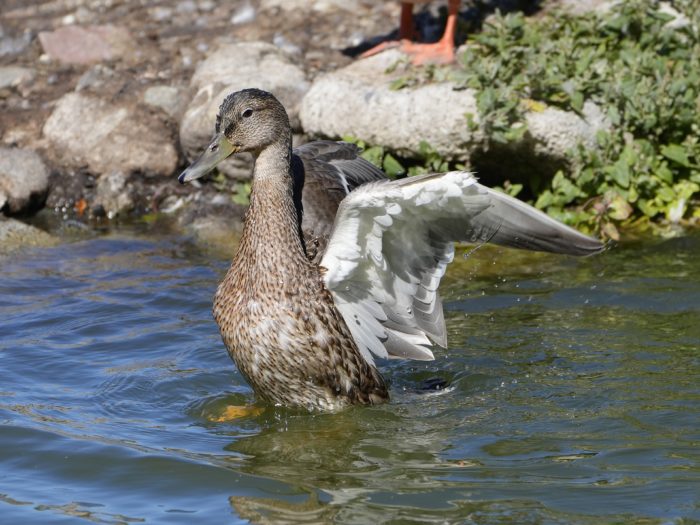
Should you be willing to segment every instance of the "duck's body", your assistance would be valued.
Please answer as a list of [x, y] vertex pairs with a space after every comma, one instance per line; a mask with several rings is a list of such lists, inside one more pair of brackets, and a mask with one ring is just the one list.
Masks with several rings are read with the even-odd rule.
[[332, 411], [353, 404], [374, 404], [388, 400], [388, 390], [371, 356], [432, 360], [431, 341], [446, 346], [446, 333], [437, 285], [453, 255], [453, 240], [489, 241], [511, 246], [579, 255], [597, 253], [603, 245], [561, 224], [525, 204], [479, 185], [471, 174], [461, 171], [392, 181], [382, 180], [381, 172], [359, 157], [354, 146], [327, 142], [313, 143], [292, 153], [290, 126], [284, 109], [269, 92], [248, 89], [229, 96], [221, 107], [215, 139], [202, 158], [180, 176], [181, 183], [198, 177], [234, 151], [251, 151], [255, 158], [250, 207], [245, 218], [243, 235], [230, 269], [217, 291], [213, 310], [227, 350], [260, 399], [277, 404]]
[[[256, 160], [250, 204], [238, 250], [231, 266], [215, 296], [214, 315], [229, 353], [259, 397], [273, 403], [331, 411], [354, 403], [373, 404], [388, 399], [387, 388], [377, 370], [363, 359], [323, 282], [319, 267], [305, 247], [299, 225], [300, 211], [294, 197], [303, 181], [288, 163], [290, 148], [286, 145], [285, 152], [266, 151], [287, 165], [274, 166], [278, 160], [266, 161], [265, 156]], [[320, 241], [324, 243], [330, 227], [326, 220], [328, 213], [338, 207], [331, 193], [331, 199], [306, 219], [307, 244]]]

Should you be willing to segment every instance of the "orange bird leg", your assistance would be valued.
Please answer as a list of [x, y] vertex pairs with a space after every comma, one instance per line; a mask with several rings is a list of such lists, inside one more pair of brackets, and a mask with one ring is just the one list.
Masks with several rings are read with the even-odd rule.
[[401, 11], [399, 33], [399, 40], [391, 40], [383, 42], [361, 54], [359, 58], [363, 58], [375, 55], [387, 49], [398, 47], [402, 42], [411, 40], [415, 35], [415, 29], [413, 19], [413, 7], [411, 3], [405, 2], [401, 2]]
[[455, 47], [454, 43], [456, 26], [460, 0], [449, 0], [448, 7], [448, 15], [445, 30], [442, 37], [438, 42], [431, 44], [419, 44], [408, 41], [402, 41], [401, 51], [413, 56], [411, 60], [414, 65], [421, 65], [431, 63], [436, 64], [445, 64], [453, 62], [455, 58]]

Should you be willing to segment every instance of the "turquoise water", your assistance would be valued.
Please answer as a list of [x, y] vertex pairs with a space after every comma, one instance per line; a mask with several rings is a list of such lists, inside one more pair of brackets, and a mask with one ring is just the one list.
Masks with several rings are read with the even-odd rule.
[[[0, 259], [0, 523], [484, 523], [700, 523], [700, 235], [618, 246], [594, 258], [578, 259], [483, 248], [466, 258], [459, 255], [443, 284], [450, 343], [432, 363], [387, 362], [380, 366], [392, 385], [392, 403], [329, 415], [312, 415], [276, 409], [231, 422], [213, 422], [226, 405], [252, 403], [251, 393], [226, 354], [210, 312], [213, 291], [229, 264], [223, 256], [200, 250], [181, 237], [125, 229]], [[451, 381], [449, 389], [426, 393], [419, 386], [435, 377]]]

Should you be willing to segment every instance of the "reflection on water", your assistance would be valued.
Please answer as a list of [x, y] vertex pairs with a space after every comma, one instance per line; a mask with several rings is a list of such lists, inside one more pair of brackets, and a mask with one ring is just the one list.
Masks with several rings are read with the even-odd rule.
[[[620, 247], [585, 260], [484, 248], [452, 265], [443, 286], [451, 346], [430, 363], [386, 362], [381, 368], [392, 384], [392, 403], [321, 416], [274, 408], [236, 422], [216, 423], [210, 419], [226, 405], [252, 403], [251, 392], [229, 360], [210, 314], [212, 294], [228, 263], [221, 257], [199, 251], [180, 238], [143, 236], [127, 231], [0, 259], [0, 523], [244, 523], [613, 523], [690, 523], [700, 520], [700, 293], [699, 235]], [[435, 378], [449, 381], [449, 388], [436, 392], [420, 390], [423, 383]]]

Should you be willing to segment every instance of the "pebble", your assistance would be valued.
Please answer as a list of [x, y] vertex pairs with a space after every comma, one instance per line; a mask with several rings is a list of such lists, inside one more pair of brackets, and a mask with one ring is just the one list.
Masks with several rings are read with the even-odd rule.
[[13, 88], [23, 84], [31, 82], [36, 77], [36, 72], [32, 69], [16, 66], [5, 66], [0, 68], [0, 89], [7, 88]]
[[240, 25], [249, 23], [255, 20], [256, 16], [256, 12], [253, 6], [247, 1], [243, 6], [239, 7], [233, 14], [230, 21], [233, 25]]
[[17, 214], [26, 213], [40, 207], [43, 203], [49, 190], [49, 171], [40, 156], [35, 151], [17, 148], [0, 148], [0, 209], [7, 214]]

